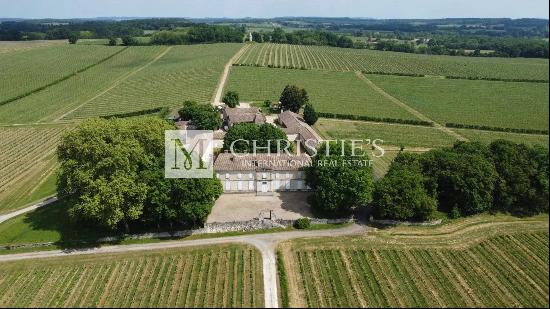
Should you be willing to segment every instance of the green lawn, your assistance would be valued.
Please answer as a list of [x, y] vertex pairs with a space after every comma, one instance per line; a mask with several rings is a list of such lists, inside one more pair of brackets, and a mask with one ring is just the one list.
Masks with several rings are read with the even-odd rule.
[[416, 119], [416, 117], [375, 91], [358, 78], [353, 72], [338, 72], [278, 69], [247, 67], [232, 67], [226, 90], [237, 91], [242, 102], [263, 102], [267, 99], [278, 103], [281, 92], [287, 84], [293, 84], [303, 87], [307, 90], [311, 103], [321, 112], [362, 115], [400, 119]]
[[496, 127], [513, 128], [549, 129], [549, 121], [548, 84], [540, 83], [524, 83], [485, 81], [454, 80], [435, 78], [417, 78], [389, 76], [367, 75], [365, 76], [388, 93], [429, 117], [443, 124], [449, 122], [463, 124], [483, 125]]

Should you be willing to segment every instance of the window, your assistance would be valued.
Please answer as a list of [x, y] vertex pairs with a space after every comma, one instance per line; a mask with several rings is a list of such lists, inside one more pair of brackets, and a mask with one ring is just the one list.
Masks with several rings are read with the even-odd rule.
[[290, 190], [291, 186], [291, 182], [290, 180], [286, 180], [285, 187], [285, 188], [287, 191]]
[[253, 178], [253, 173], [250, 173], [249, 175], [249, 179], [253, 179], [254, 177]]
[[226, 173], [225, 178], [225, 179], [229, 179], [230, 178], [230, 174], [228, 173]]
[[254, 181], [249, 181], [248, 184], [248, 190], [250, 191], [254, 191]]
[[300, 191], [303, 189], [303, 185], [302, 180], [298, 180], [296, 184], [297, 184], [297, 190], [301, 190]]
[[303, 179], [303, 171], [299, 171], [298, 174], [298, 179]]
[[237, 176], [238, 179], [242, 179], [242, 174], [240, 173], [238, 173]]
[[262, 173], [262, 179], [267, 179], [267, 173]]
[[279, 179], [279, 173], [276, 173], [275, 175], [275, 179]]
[[243, 183], [242, 181], [238, 181], [237, 186], [238, 191], [242, 191], [243, 189]]

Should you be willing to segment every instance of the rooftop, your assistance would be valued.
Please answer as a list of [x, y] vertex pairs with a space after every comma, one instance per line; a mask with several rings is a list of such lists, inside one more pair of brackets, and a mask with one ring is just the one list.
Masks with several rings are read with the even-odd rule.
[[252, 107], [250, 108], [233, 108], [225, 107], [223, 113], [224, 111], [224, 118], [229, 120], [232, 124], [239, 123], [251, 123], [262, 124], [266, 122], [266, 119], [259, 108]]
[[311, 158], [305, 154], [298, 155], [278, 154], [242, 154], [220, 153], [214, 163], [214, 170], [223, 172], [232, 171], [262, 171], [266, 170], [281, 171], [296, 171], [301, 170], [311, 164]]

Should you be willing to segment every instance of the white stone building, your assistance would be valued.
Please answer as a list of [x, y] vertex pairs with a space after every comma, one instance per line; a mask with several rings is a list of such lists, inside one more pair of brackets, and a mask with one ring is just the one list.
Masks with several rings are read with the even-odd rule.
[[305, 182], [304, 168], [311, 164], [311, 159], [308, 155], [268, 154], [240, 154], [220, 153], [214, 163], [214, 168], [218, 177], [222, 184], [225, 193], [256, 193], [259, 195], [270, 195], [274, 192], [285, 191], [310, 191]]

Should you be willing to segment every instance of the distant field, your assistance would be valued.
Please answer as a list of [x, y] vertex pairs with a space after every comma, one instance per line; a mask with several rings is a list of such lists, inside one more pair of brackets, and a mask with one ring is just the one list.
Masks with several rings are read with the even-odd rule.
[[548, 147], [549, 143], [549, 135], [518, 134], [514, 133], [499, 132], [483, 131], [479, 130], [461, 129], [451, 129], [454, 131], [467, 138], [472, 141], [478, 141], [486, 143], [489, 143], [495, 140], [500, 139], [508, 140], [517, 143], [521, 143], [532, 146], [537, 145]]
[[98, 62], [120, 50], [123, 47], [89, 46], [59, 45], [54, 45], [49, 47], [32, 49], [4, 54], [0, 58], [0, 102], [10, 99], [41, 87], [73, 73], [88, 66]]
[[274, 66], [341, 71], [360, 71], [394, 73], [401, 73], [446, 76], [497, 78], [506, 79], [525, 79], [548, 80], [549, 74], [549, 61], [545, 59], [528, 59], [516, 58], [512, 59], [500, 58], [482, 58], [424, 55], [368, 50], [349, 49], [320, 46], [309, 46], [278, 44], [264, 43], [266, 44], [255, 44], [236, 62], [240, 64], [266, 66]]
[[238, 245], [224, 245], [198, 248], [135, 252], [124, 254], [96, 255], [43, 260], [32, 260], [17, 262], [0, 263], [0, 307], [168, 307], [262, 307], [264, 303], [263, 295], [262, 264], [260, 253], [255, 248]]
[[242, 102], [262, 102], [266, 100], [278, 102], [282, 91], [287, 84], [294, 84], [303, 87], [307, 90], [311, 103], [316, 107], [318, 111], [334, 113], [364, 115], [378, 117], [384, 117], [402, 119], [416, 119], [416, 117], [376, 92], [362, 81], [352, 72], [334, 72], [275, 69], [248, 67], [232, 67], [228, 82], [225, 89], [237, 91]]
[[446, 146], [450, 146], [455, 142], [454, 138], [432, 127], [415, 126], [407, 125], [378, 123], [358, 121], [347, 121], [327, 119], [321, 118], [315, 125], [316, 130], [325, 138], [342, 139], [382, 139], [385, 145], [412, 147], [425, 147], [430, 148]]
[[485, 222], [482, 217], [469, 218], [461, 223], [438, 227], [401, 229], [397, 228], [372, 232], [364, 236], [316, 239], [300, 239], [281, 245], [280, 249], [283, 254], [285, 270], [288, 276], [290, 307], [498, 307], [548, 307], [549, 299], [548, 217], [524, 221], [499, 222], [499, 218], [489, 218]]
[[432, 78], [419, 78], [372, 75], [364, 75], [388, 93], [429, 117], [443, 124], [447, 122], [510, 128], [549, 129], [548, 83], [526, 83], [483, 81], [455, 80]]
[[0, 107], [0, 123], [25, 123], [43, 121], [53, 121], [81, 105], [89, 101], [135, 70], [143, 66], [161, 52], [164, 47], [131, 47], [105, 62], [77, 75], [37, 93]]
[[67, 40], [42, 40], [38, 41], [0, 41], [0, 54], [4, 54], [14, 52], [20, 52], [36, 48], [45, 47], [53, 45], [57, 45], [68, 44]]
[[167, 53], [158, 58], [121, 82], [113, 88], [88, 102], [73, 113], [66, 116], [67, 119], [81, 118], [126, 113], [160, 107], [178, 107], [186, 100], [193, 100], [203, 103], [210, 102], [214, 93], [225, 64], [243, 46], [239, 44], [206, 44], [200, 45], [162, 47]]
[[70, 128], [66, 126], [45, 126], [43, 127], [24, 127], [0, 128], [0, 214], [25, 206], [25, 204], [53, 193], [55, 186], [55, 170], [57, 165], [55, 157], [55, 150], [61, 135]]

